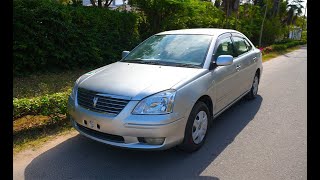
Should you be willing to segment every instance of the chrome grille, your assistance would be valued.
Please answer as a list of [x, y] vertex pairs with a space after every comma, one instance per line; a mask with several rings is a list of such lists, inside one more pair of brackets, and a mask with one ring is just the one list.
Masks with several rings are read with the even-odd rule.
[[[82, 107], [89, 110], [101, 113], [104, 113], [116, 115], [120, 113], [128, 103], [129, 101], [130, 100], [121, 99], [108, 96], [101, 93], [81, 88], [78, 88], [77, 97], [78, 104]], [[94, 98], [97, 97], [96, 105], [94, 107]]]

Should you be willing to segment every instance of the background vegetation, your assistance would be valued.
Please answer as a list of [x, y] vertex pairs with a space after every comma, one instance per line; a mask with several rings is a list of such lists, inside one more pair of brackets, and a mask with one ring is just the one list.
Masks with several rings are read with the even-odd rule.
[[290, 3], [284, 0], [264, 0], [244, 1], [240, 4], [240, 0], [216, 0], [215, 3], [197, 0], [130, 0], [129, 2], [133, 8], [132, 12], [116, 10], [110, 10], [104, 6], [84, 7], [76, 0], [67, 2], [52, 0], [14, 0], [13, 28], [14, 32], [13, 43], [14, 54], [13, 71], [14, 76], [29, 75], [39, 72], [56, 72], [81, 68], [94, 68], [120, 60], [122, 50], [130, 50], [141, 41], [153, 34], [167, 30], [187, 28], [227, 28], [239, 30], [252, 40], [254, 44], [258, 45], [261, 26], [266, 11], [266, 15], [262, 35], [262, 45], [266, 46], [288, 37], [288, 32], [294, 26], [306, 26], [305, 18], [301, 16], [302, 12], [301, 0], [294, 0]]

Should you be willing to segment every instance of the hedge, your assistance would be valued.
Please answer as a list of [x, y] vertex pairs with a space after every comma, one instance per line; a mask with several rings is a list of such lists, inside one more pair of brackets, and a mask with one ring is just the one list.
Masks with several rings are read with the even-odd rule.
[[[266, 53], [273, 51], [283, 51], [287, 49], [288, 48], [289, 48], [299, 45], [303, 45], [307, 43], [305, 40], [297, 41], [299, 40], [283, 40], [285, 41], [278, 42], [278, 43], [265, 48], [264, 49]], [[270, 49], [272, 50], [269, 50]]]
[[282, 51], [288, 48], [286, 46], [285, 44], [278, 44], [276, 45], [271, 45], [272, 50], [275, 51]]
[[13, 118], [14, 120], [20, 117], [27, 115], [39, 115], [54, 116], [60, 114], [66, 114], [67, 112], [67, 101], [69, 94], [70, 96], [71, 91], [67, 91], [62, 93], [58, 93], [32, 98], [24, 98], [20, 99], [14, 98], [13, 101]]
[[87, 67], [96, 67], [108, 64], [116, 61], [120, 59], [122, 50], [130, 50], [140, 41], [137, 27], [138, 25], [136, 14], [128, 12], [122, 12], [110, 10], [106, 8], [99, 8], [80, 6], [68, 6], [60, 4], [55, 0], [14, 0], [13, 3], [13, 67], [13, 73], [15, 76], [32, 74], [36, 72], [55, 71], [66, 70]]

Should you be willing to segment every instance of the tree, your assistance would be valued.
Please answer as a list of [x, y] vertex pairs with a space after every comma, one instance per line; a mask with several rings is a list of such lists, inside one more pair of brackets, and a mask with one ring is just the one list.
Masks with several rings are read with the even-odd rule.
[[254, 5], [262, 7], [265, 5], [264, 0], [254, 0], [253, 3]]
[[[186, 5], [187, 3], [182, 2], [179, 0], [129, 0], [129, 4], [136, 7], [142, 12], [143, 12], [146, 23], [150, 26], [150, 33], [153, 34], [161, 31], [162, 30], [162, 26], [166, 20], [167, 21], [168, 21], [175, 16], [187, 16], [185, 13], [186, 9]], [[191, 0], [185, 2], [191, 3], [193, 1]]]
[[265, 7], [265, 11], [264, 16], [261, 27], [259, 41], [259, 47], [261, 47], [261, 43], [263, 30], [264, 23], [266, 16], [268, 7], [266, 3]]
[[228, 17], [232, 14], [231, 13], [238, 10], [240, 4], [240, 0], [223, 0], [221, 5], [223, 8], [227, 17]]
[[[109, 7], [114, 0], [98, 0], [98, 7]], [[97, 7], [96, 2], [96, 0], [90, 0], [91, 4], [95, 7]]]
[[215, 7], [219, 8], [221, 5], [221, 0], [215, 0], [214, 5]]
[[60, 3], [66, 5], [71, 5], [75, 6], [82, 5], [82, 0], [59, 0]]
[[301, 0], [293, 0], [290, 5], [289, 3], [287, 7], [288, 8], [287, 25], [289, 25], [294, 24], [294, 23], [297, 18], [297, 16], [301, 15], [302, 14], [302, 10], [304, 7], [300, 4], [305, 1]]
[[280, 5], [281, 4], [280, 1], [282, 0], [273, 0], [272, 15], [273, 17], [277, 16], [279, 11]]
[[221, 6], [223, 9], [225, 13], [226, 17], [226, 25], [228, 28], [229, 24], [229, 18], [232, 13], [233, 12], [237, 12], [240, 4], [240, 0], [222, 0], [222, 2]]

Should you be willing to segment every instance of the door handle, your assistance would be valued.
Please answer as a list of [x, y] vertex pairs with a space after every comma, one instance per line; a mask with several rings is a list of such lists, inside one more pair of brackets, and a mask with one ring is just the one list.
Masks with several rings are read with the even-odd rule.
[[253, 60], [255, 63], [257, 59], [257, 57], [254, 57]]
[[236, 70], [239, 71], [240, 71], [241, 65], [236, 65]]

